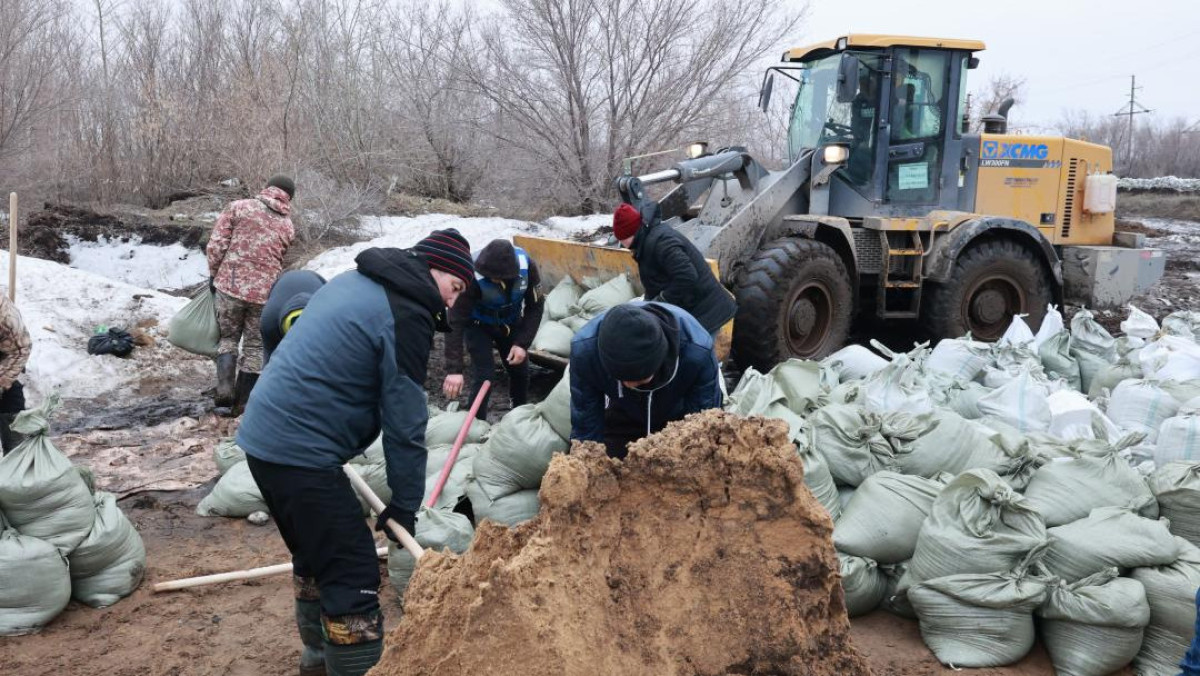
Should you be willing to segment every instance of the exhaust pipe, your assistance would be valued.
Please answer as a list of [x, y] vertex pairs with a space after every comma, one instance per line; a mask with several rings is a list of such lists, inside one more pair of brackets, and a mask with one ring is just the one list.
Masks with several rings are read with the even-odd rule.
[[986, 116], [982, 119], [985, 133], [994, 134], [1003, 134], [1007, 133], [1008, 113], [1015, 103], [1014, 98], [1008, 98], [1000, 104], [996, 113]]

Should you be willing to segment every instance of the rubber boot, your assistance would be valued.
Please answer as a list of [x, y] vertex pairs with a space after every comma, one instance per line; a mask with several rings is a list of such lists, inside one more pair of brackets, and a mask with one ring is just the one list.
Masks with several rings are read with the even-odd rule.
[[216, 361], [216, 366], [218, 381], [216, 392], [214, 398], [215, 407], [230, 407], [234, 402], [235, 394], [237, 363], [237, 355], [233, 353], [224, 353], [217, 356]]
[[295, 604], [296, 621], [303, 646], [299, 664], [299, 676], [327, 676], [325, 664], [324, 644], [321, 627], [320, 601], [296, 599]]
[[233, 406], [232, 415], [235, 417], [241, 416], [244, 411], [250, 395], [253, 389], [256, 384], [260, 374], [256, 373], [242, 371], [238, 371], [235, 390], [235, 401]]
[[12, 430], [11, 426], [17, 414], [13, 413], [4, 413], [0, 415], [0, 455], [6, 454], [12, 451], [25, 440], [25, 436]]
[[351, 615], [336, 617], [321, 616], [325, 640], [324, 649], [326, 676], [363, 676], [375, 666], [381, 657], [383, 649], [383, 624], [382, 613], [376, 612], [364, 615]]

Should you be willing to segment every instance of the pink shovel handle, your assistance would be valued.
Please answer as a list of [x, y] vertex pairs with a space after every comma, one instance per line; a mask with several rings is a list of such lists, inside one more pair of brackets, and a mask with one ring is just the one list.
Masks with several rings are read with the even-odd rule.
[[490, 380], [484, 382], [474, 401], [466, 419], [456, 438], [451, 451], [442, 469], [437, 482], [426, 505], [429, 508], [433, 508], [441, 494], [460, 452], [472, 424], [476, 418], [476, 415], [489, 391], [491, 384]]

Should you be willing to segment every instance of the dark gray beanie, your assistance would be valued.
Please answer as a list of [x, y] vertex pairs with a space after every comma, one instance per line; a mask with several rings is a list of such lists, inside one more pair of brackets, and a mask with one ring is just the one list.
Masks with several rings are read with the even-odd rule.
[[267, 187], [276, 187], [288, 194], [289, 198], [294, 197], [295, 193], [295, 183], [291, 177], [281, 174], [277, 174], [269, 179], [267, 183]]
[[638, 381], [656, 374], [667, 357], [668, 343], [661, 322], [650, 312], [642, 307], [623, 303], [611, 309], [603, 316], [597, 335], [599, 356], [603, 367], [611, 377], [623, 381]]

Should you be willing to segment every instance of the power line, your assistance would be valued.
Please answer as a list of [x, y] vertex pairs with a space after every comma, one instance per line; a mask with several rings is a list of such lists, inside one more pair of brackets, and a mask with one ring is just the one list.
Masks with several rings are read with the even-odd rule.
[[1126, 172], [1130, 171], [1132, 166], [1133, 132], [1134, 116], [1140, 114], [1148, 114], [1153, 112], [1152, 110], [1144, 107], [1141, 103], [1137, 101], [1136, 92], [1142, 88], [1136, 86], [1136, 75], [1132, 75], [1131, 80], [1130, 97], [1127, 106], [1123, 106], [1121, 110], [1114, 114], [1115, 117], [1128, 116], [1128, 132], [1126, 166]]

